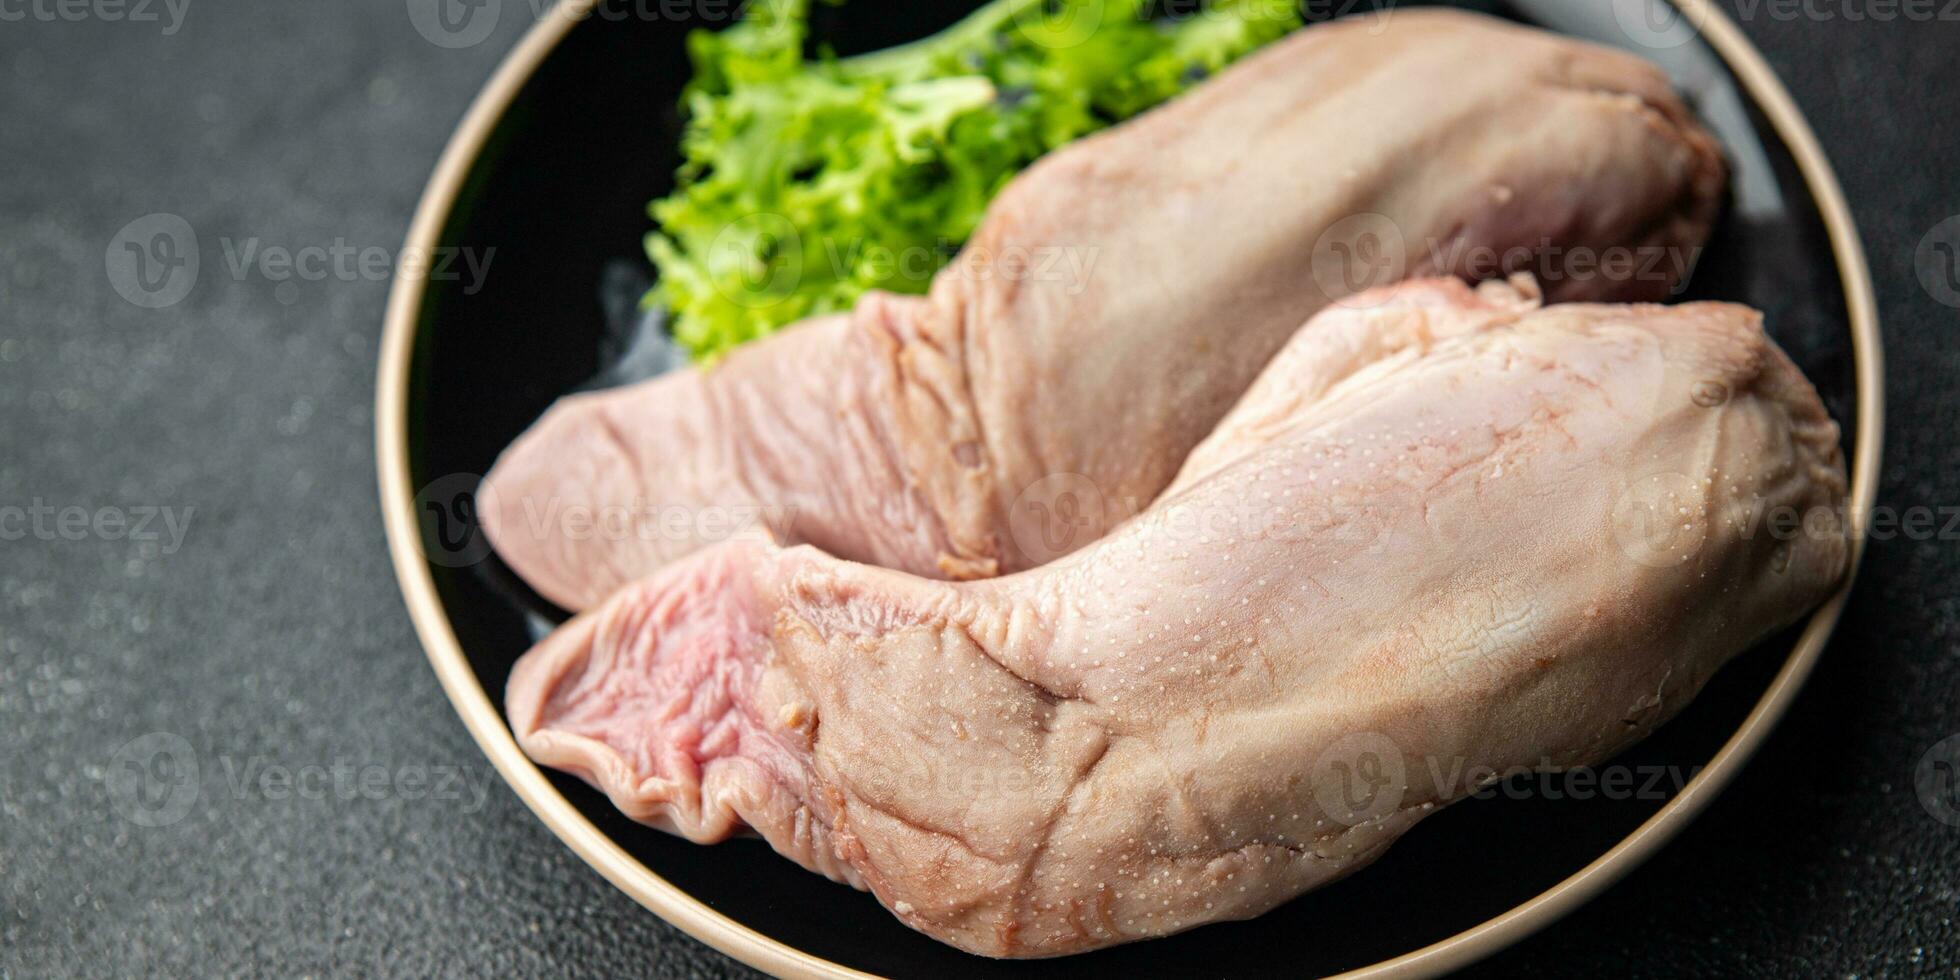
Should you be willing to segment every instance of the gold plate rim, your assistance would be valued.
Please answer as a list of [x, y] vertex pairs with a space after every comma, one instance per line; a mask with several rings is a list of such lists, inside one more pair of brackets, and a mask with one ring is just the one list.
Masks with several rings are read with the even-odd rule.
[[[582, 859], [641, 905], [698, 940], [757, 969], [786, 978], [866, 978], [870, 975], [796, 949], [719, 913], [640, 863], [581, 814], [521, 751], [497, 707], [470, 669], [418, 545], [408, 453], [409, 384], [417, 318], [425, 295], [425, 279], [397, 276], [391, 289], [380, 348], [376, 398], [376, 454], [381, 507], [394, 569], [418, 637], [448, 698], [479, 747], [523, 802]], [[1854, 539], [1851, 570], [1842, 588], [1812, 614], [1784, 665], [1739, 728], [1677, 795], [1614, 847], [1542, 893], [1473, 928], [1400, 956], [1343, 975], [1381, 980], [1435, 976], [1474, 962], [1526, 937], [1579, 907], [1643, 862], [1693, 820], [1736, 774], [1795, 700], [1842, 613], [1863, 553], [1863, 539]], [[1805, 119], [1776, 75], [1735, 23], [1708, 0], [1670, 0], [1698, 30], [1760, 107], [1795, 159], [1821, 214], [1843, 281], [1853, 345], [1858, 415], [1851, 461], [1850, 507], [1863, 527], [1875, 502], [1884, 412], [1882, 350], [1874, 292], [1863, 246], [1833, 169]], [[559, 0], [508, 54], [472, 104], [447, 145], [421, 197], [405, 242], [405, 254], [431, 254], [472, 167], [518, 92], [572, 28], [590, 19], [596, 0]]]

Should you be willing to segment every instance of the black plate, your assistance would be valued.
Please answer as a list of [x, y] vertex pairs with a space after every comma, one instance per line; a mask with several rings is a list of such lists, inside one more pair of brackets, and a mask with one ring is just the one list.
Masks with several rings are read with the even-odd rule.
[[[417, 488], [466, 486], [551, 402], [611, 368], [641, 255], [645, 203], [669, 189], [680, 120], [674, 104], [688, 73], [682, 38], [703, 19], [592, 19], [573, 28], [525, 86], [472, 166], [441, 243], [496, 250], [489, 275], [473, 295], [465, 281], [431, 280], [417, 322], [408, 401], [409, 477]], [[1312, 974], [1360, 967], [1405, 953], [1473, 927], [1544, 891], [1613, 847], [1664, 804], [1671, 793], [1618, 801], [1533, 798], [1466, 801], [1424, 822], [1369, 870], [1252, 921], [1211, 926], [1179, 936], [1055, 961], [1000, 963], [963, 954], [903, 927], [871, 898], [801, 870], [753, 840], [702, 848], [629, 822], [583, 782], [554, 775], [555, 785], [597, 826], [652, 870], [726, 916], [795, 948], [855, 969], [894, 976], [1072, 975], [1087, 971], [1134, 976]], [[1703, 40], [1661, 48], [1630, 43], [1605, 4], [1458, 4], [1622, 46], [1664, 62], [1724, 142], [1735, 168], [1735, 197], [1684, 297], [1740, 301], [1766, 310], [1772, 332], [1814, 381], [1847, 433], [1855, 428], [1852, 340], [1839, 273], [1819, 211], [1785, 145]], [[558, 615], [511, 578], [478, 544], [430, 565], [441, 601], [481, 686], [498, 702], [511, 664]], [[1736, 730], [1792, 647], [1786, 635], [1735, 661], [1678, 719], [1616, 762], [1644, 772], [1690, 775]], [[919, 0], [853, 0], [841, 8], [817, 4], [815, 34], [846, 54], [921, 37], [957, 19], [973, 4]]]

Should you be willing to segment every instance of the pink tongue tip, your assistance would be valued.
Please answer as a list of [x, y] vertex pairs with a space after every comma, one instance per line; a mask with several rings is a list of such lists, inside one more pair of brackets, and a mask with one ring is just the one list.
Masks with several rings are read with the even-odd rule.
[[769, 794], [748, 783], [781, 769], [784, 733], [774, 732], [756, 702], [767, 640], [765, 619], [753, 583], [758, 547], [714, 548], [624, 588], [599, 607], [573, 619], [537, 645], [514, 665], [506, 692], [506, 711], [521, 747], [538, 763], [574, 773], [604, 792], [629, 816], [701, 842], [720, 840], [741, 828], [740, 804]]
[[618, 444], [605, 436], [602, 403], [587, 395], [563, 400], [506, 449], [476, 489], [476, 507], [483, 532], [501, 559], [543, 597], [564, 609], [580, 611], [594, 607], [628, 579], [613, 567], [631, 557], [636, 541], [609, 527], [596, 526], [605, 515], [601, 501], [632, 501], [632, 465], [618, 451]]

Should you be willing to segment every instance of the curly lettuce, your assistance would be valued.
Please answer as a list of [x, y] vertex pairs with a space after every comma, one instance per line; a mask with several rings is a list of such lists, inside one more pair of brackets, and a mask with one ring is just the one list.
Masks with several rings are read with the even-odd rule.
[[754, 0], [741, 22], [721, 32], [696, 31], [687, 40], [695, 74], [682, 98], [687, 117], [674, 191], [649, 206], [658, 227], [646, 244], [660, 277], [646, 301], [667, 306], [673, 335], [701, 362], [805, 317], [847, 309], [868, 289], [919, 293], [972, 233], [991, 199], [1011, 177], [1048, 151], [1157, 105], [1301, 23], [1296, 5], [1278, 0], [1209, 0], [1185, 16], [1164, 16], [1147, 0], [996, 0], [936, 36], [858, 57], [806, 59], [807, 0]]

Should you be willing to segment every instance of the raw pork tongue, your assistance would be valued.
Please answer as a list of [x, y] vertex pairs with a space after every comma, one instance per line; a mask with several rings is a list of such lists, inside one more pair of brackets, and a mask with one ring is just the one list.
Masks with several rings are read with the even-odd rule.
[[[511, 724], [533, 758], [590, 779], [633, 817], [707, 843], [749, 826], [802, 866], [868, 889], [909, 926], [971, 952], [1007, 958], [1066, 954], [1255, 914], [1366, 865], [1419, 819], [1476, 788], [1430, 774], [1601, 763], [1675, 714], [1729, 657], [1818, 603], [1844, 573], [1848, 548], [1841, 534], [1776, 534], [1771, 508], [1840, 508], [1846, 488], [1835, 428], [1811, 387], [1744, 307], [1560, 305], [1541, 310], [1507, 286], [1434, 281], [1404, 286], [1372, 309], [1331, 308], [1298, 334], [1159, 501], [1093, 545], [1035, 570], [976, 583], [931, 580], [759, 541], [728, 542], [666, 567], [563, 626], [516, 664], [506, 698]], [[1367, 773], [1371, 793], [1347, 794], [1352, 772]]]
[[[1031, 567], [1082, 545], [1153, 500], [1296, 327], [1333, 298], [1425, 273], [1488, 278], [1531, 263], [1553, 299], [1654, 299], [1665, 295], [1707, 234], [1724, 178], [1717, 152], [1653, 66], [1629, 55], [1467, 14], [1401, 10], [1385, 21], [1362, 17], [1301, 30], [1159, 110], [1052, 154], [1012, 182], [927, 298], [869, 294], [852, 314], [818, 318], [732, 354], [722, 363], [614, 391], [566, 398], [510, 447], [488, 478], [481, 511], [502, 558], [548, 599], [577, 611], [678, 556], [750, 528], [847, 558], [935, 577], [974, 578]], [[1073, 533], [1029, 534], [1046, 513], [1074, 505]], [[1086, 479], [1102, 496], [1085, 502], [1075, 491]]]

